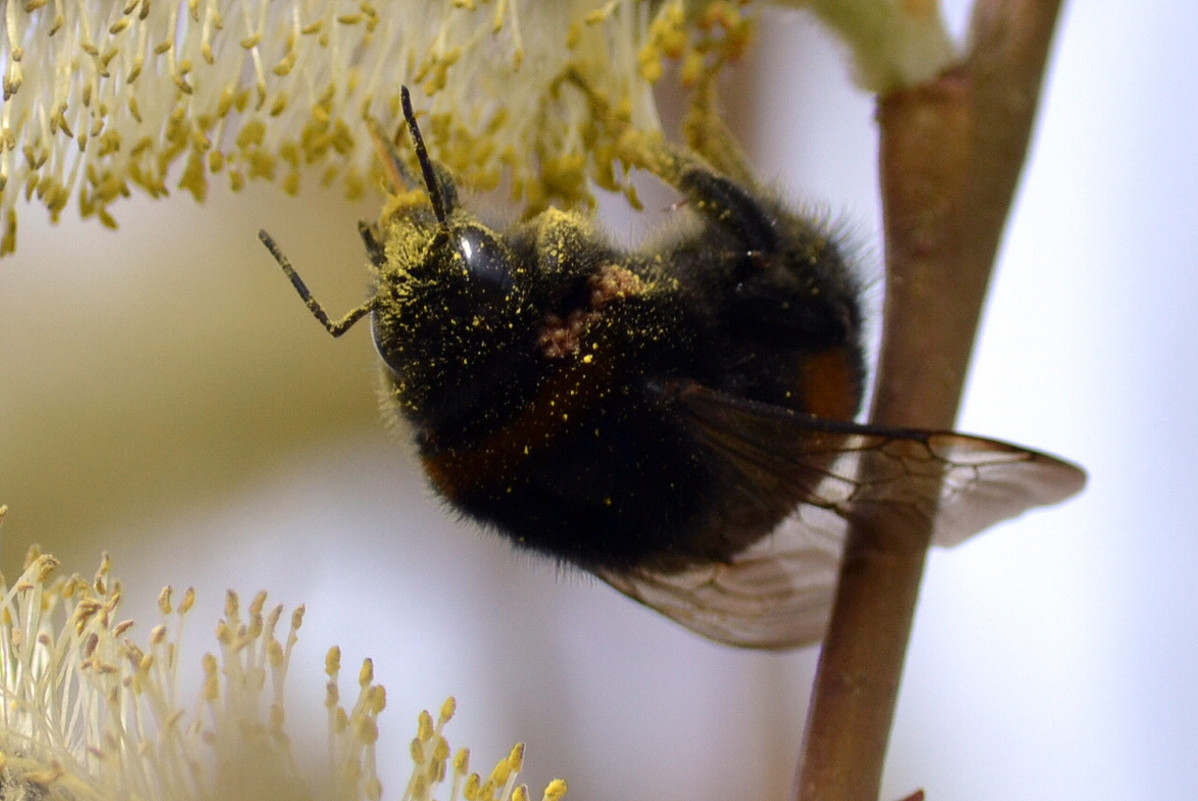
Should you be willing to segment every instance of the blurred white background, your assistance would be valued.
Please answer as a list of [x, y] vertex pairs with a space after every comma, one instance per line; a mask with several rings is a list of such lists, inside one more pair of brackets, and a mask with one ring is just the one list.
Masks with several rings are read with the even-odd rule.
[[[568, 778], [571, 798], [785, 798], [800, 740], [816, 651], [773, 656], [739, 652], [705, 642], [578, 574], [563, 575], [457, 523], [430, 498], [405, 446], [378, 421], [372, 348], [365, 327], [333, 342], [310, 318], [255, 237], [258, 227], [270, 229], [328, 309], [356, 306], [367, 284], [354, 222], [376, 212], [319, 192], [296, 201], [262, 187], [197, 208], [189, 199], [118, 206], [121, 235], [72, 219], [50, 227], [39, 209], [23, 210], [19, 254], [0, 263], [0, 501], [12, 507], [2, 535], [5, 573], [11, 577], [29, 541], [39, 541], [71, 570], [91, 573], [102, 548], [111, 551], [144, 639], [160, 585], [196, 586], [201, 599], [190, 630], [196, 667], [229, 587], [308, 607], [290, 698], [292, 726], [322, 731], [323, 651], [340, 643], [348, 674], [368, 655], [389, 692], [380, 748], [387, 797], [398, 798], [415, 714], [454, 693], [460, 710], [448, 739], [473, 747], [479, 769], [528, 740], [527, 780], [536, 792], [554, 775]], [[959, 428], [1064, 454], [1089, 468], [1092, 483], [1080, 500], [1011, 523], [929, 561], [886, 772], [884, 799], [925, 787], [931, 801], [1191, 797], [1198, 772], [1198, 599], [1193, 507], [1198, 278], [1190, 263], [1198, 249], [1198, 55], [1191, 38], [1198, 13], [1178, 0], [1145, 5], [1094, 0], [1065, 8], [1035, 142], [992, 289]], [[849, 85], [835, 46], [803, 16], [774, 16], [736, 92], [758, 118], [748, 144], [758, 167], [795, 200], [814, 200], [845, 219], [868, 253], [878, 251], [872, 103]], [[612, 227], [617, 241], [633, 238], [629, 222]]]

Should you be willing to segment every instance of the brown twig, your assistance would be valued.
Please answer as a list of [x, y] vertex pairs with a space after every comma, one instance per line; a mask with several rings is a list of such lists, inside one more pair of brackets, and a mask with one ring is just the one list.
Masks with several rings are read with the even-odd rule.
[[[893, 93], [879, 100], [880, 166], [886, 245], [887, 288], [883, 340], [871, 421], [883, 425], [939, 429], [952, 427], [995, 254], [1025, 156], [1060, 0], [978, 0], [973, 15], [971, 51], [962, 65], [929, 84]], [[798, 801], [875, 801], [878, 797], [885, 752], [930, 534], [928, 520], [877, 505], [859, 510], [847, 542], [833, 615], [818, 669], [796, 789]]]

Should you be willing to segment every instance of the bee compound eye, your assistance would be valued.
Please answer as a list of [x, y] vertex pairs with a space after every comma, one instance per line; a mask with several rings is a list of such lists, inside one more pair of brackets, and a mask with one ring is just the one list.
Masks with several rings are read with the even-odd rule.
[[471, 286], [485, 296], [497, 296], [506, 295], [512, 287], [511, 254], [492, 233], [480, 227], [468, 227], [452, 232], [452, 243], [469, 276]]

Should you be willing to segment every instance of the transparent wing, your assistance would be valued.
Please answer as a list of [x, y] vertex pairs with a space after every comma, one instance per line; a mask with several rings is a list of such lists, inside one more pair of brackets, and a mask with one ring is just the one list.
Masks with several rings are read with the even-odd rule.
[[[694, 566], [678, 572], [635, 571], [627, 573], [599, 572], [600, 577], [621, 592], [711, 639], [737, 646], [773, 649], [796, 647], [821, 640], [829, 618], [841, 552], [854, 505], [883, 502], [903, 513], [913, 512], [932, 522], [934, 543], [952, 546], [996, 523], [1035, 507], [1058, 503], [1083, 489], [1086, 475], [1080, 468], [1051, 456], [998, 441], [949, 432], [896, 429], [826, 421], [779, 407], [731, 397], [693, 384], [682, 384], [668, 390], [730, 482], [728, 498], [759, 498], [763, 508], [784, 500], [793, 511], [772, 533], [736, 553], [728, 562]], [[735, 525], [736, 512], [714, 518], [712, 526]]]

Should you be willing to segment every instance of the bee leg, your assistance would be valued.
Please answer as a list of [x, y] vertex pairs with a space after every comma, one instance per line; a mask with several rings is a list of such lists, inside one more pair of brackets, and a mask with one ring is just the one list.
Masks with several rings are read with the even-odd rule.
[[696, 87], [692, 101], [683, 122], [683, 133], [688, 147], [700, 155], [714, 168], [743, 186], [750, 187], [756, 186], [756, 180], [743, 150], [724, 122], [718, 111], [718, 100], [716, 90], [716, 79], [719, 73], [715, 70], [704, 73]]
[[396, 143], [398, 135], [394, 138], [388, 138], [377, 119], [368, 116], [365, 122], [381, 166], [391, 186], [392, 193], [398, 195], [419, 184], [396, 152]]
[[738, 146], [715, 112], [714, 73], [702, 81], [687, 122], [687, 138], [695, 144], [695, 149], [682, 148], [665, 141], [659, 133], [632, 130], [628, 121], [616, 112], [607, 98], [592, 87], [585, 77], [570, 68], [557, 81], [573, 84], [587, 97], [595, 120], [617, 141], [617, 155], [625, 164], [645, 169], [686, 195], [697, 211], [712, 223], [743, 242], [746, 252], [773, 252], [778, 245], [772, 216], [754, 195], [760, 194]]
[[692, 151], [672, 145], [650, 134], [633, 133], [622, 139], [621, 158], [642, 167], [684, 194], [695, 211], [707, 219], [711, 225], [723, 230], [742, 243], [746, 252], [773, 253], [779, 245], [773, 210], [763, 204], [754, 182], [742, 182], [712, 167]]

